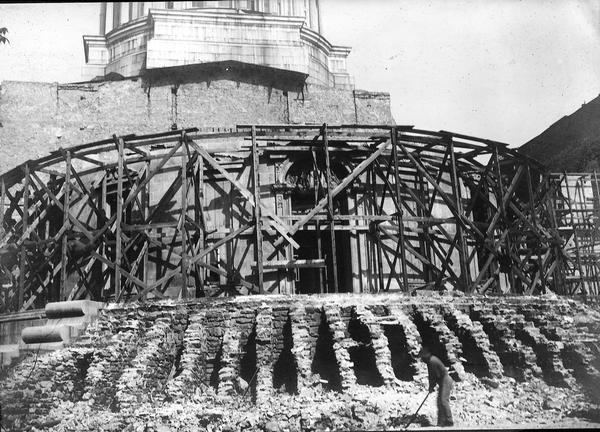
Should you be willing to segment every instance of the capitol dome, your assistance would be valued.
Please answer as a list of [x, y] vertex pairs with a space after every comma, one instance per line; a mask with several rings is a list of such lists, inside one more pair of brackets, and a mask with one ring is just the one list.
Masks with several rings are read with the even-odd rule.
[[346, 60], [351, 48], [332, 45], [322, 34], [319, 0], [223, 0], [219, 1], [177, 2], [133, 2], [101, 3], [99, 18], [99, 35], [83, 37], [86, 63], [84, 74], [87, 79], [117, 74], [124, 77], [138, 76], [148, 71], [172, 67], [227, 62], [236, 62], [290, 72], [294, 72], [310, 83], [341, 88], [352, 88], [352, 80], [346, 69]]

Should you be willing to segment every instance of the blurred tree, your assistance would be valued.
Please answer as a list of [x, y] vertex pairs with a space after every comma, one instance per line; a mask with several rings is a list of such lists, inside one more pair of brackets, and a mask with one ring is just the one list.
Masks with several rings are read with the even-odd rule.
[[1, 29], [0, 27], [0, 43], [4, 44], [9, 43], [9, 39], [5, 36], [8, 32], [7, 28], [6, 27], [2, 27]]

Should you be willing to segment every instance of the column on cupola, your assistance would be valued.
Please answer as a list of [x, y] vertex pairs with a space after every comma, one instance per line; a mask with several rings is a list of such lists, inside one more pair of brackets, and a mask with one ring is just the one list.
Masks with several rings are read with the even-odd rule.
[[311, 25], [311, 28], [319, 33], [321, 33], [321, 22], [320, 11], [319, 0], [309, 0], [310, 2]]
[[99, 34], [103, 37], [106, 33], [106, 18], [107, 4], [106, 2], [102, 2], [100, 6], [99, 27]]
[[121, 21], [121, 2], [114, 2], [113, 4], [112, 25], [112, 29], [116, 28], [120, 25]]

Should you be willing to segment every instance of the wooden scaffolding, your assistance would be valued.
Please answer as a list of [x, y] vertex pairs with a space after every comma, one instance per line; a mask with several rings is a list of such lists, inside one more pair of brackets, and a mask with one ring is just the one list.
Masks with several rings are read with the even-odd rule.
[[[45, 302], [88, 298], [111, 301], [269, 293], [304, 293], [457, 290], [467, 293], [532, 294], [551, 291], [568, 294], [599, 288], [596, 246], [597, 192], [578, 191], [569, 175], [549, 175], [542, 165], [501, 143], [453, 133], [419, 130], [410, 126], [340, 125], [239, 125], [236, 132], [202, 134], [195, 128], [142, 136], [120, 136], [53, 152], [46, 157], [23, 164], [0, 176], [0, 309], [5, 312], [44, 306]], [[583, 174], [576, 182], [599, 186], [594, 175]]]

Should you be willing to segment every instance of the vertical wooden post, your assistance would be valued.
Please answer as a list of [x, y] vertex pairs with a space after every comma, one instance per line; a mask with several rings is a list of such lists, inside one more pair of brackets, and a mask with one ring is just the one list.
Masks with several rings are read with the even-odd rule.
[[[461, 284], [462, 282], [464, 292], [472, 292], [470, 270], [468, 259], [467, 243], [465, 238], [463, 229], [461, 224], [457, 222], [456, 226], [458, 239], [458, 248], [461, 273]], [[455, 152], [452, 135], [447, 137], [447, 144], [449, 147], [449, 154], [450, 158], [452, 186], [456, 208], [458, 213], [463, 215], [462, 195], [460, 184], [460, 179], [457, 172]]]
[[257, 265], [257, 274], [259, 290], [260, 295], [264, 293], [263, 256], [263, 249], [262, 226], [260, 206], [261, 201], [260, 196], [259, 173], [259, 156], [256, 139], [256, 129], [254, 124], [251, 129], [252, 147], [252, 165], [253, 185], [254, 199], [255, 203], [254, 208], [255, 236], [255, 257]]
[[[538, 225], [538, 221], [536, 213], [534, 192], [532, 182], [531, 168], [529, 163], [527, 163], [527, 179], [529, 199], [530, 208], [532, 223], [537, 230]], [[546, 289], [546, 285], [545, 272], [542, 266], [543, 264], [541, 255], [538, 250], [537, 261], [540, 274], [540, 279], [543, 287], [542, 291], [545, 293]]]
[[[22, 226], [23, 233], [24, 235], [28, 228], [29, 204], [29, 185], [30, 181], [29, 166], [26, 162], [24, 169], [24, 180], [23, 201]], [[23, 305], [24, 297], [25, 273], [26, 267], [26, 248], [23, 242], [21, 246], [20, 255], [20, 259], [18, 301], [17, 311], [21, 309]]]
[[65, 151], [65, 178], [64, 187], [65, 193], [64, 193], [63, 216], [63, 226], [66, 230], [64, 231], [62, 240], [61, 261], [60, 295], [59, 300], [61, 301], [66, 298], [66, 287], [68, 258], [68, 235], [70, 223], [69, 219], [71, 187], [70, 179], [71, 173], [71, 155], [70, 151]]
[[[599, 218], [600, 214], [599, 210], [600, 208], [600, 188], [598, 180], [597, 172], [595, 169], [593, 172], [595, 189], [596, 189], [595, 197], [593, 201], [593, 220], [594, 244], [596, 243], [598, 235], [598, 226], [600, 222]], [[600, 281], [598, 277], [598, 272], [597, 263], [594, 262], [592, 265], [594, 269], [595, 279], [595, 295], [598, 295], [600, 292]], [[594, 246], [592, 245], [591, 249], [593, 250]]]
[[[312, 152], [313, 158], [313, 183], [314, 189], [314, 205], [316, 206], [319, 201], [319, 192], [321, 184], [321, 178], [317, 163], [317, 159], [314, 152]], [[317, 244], [317, 259], [322, 259], [322, 248], [321, 227], [320, 220], [317, 218], [315, 221], [316, 236]], [[326, 293], [326, 288], [324, 285], [324, 269], [320, 267], [318, 269], [319, 293]], [[299, 269], [295, 270], [299, 272]]]
[[408, 284], [407, 271], [405, 247], [404, 240], [405, 242], [404, 233], [403, 216], [402, 201], [400, 183], [400, 178], [398, 156], [397, 141], [398, 139], [397, 130], [394, 126], [391, 130], [392, 154], [394, 161], [394, 168], [396, 192], [396, 197], [398, 205], [397, 214], [397, 219], [399, 234], [400, 250], [401, 254], [400, 258], [401, 262], [403, 285], [403, 291], [408, 292], [409, 289]]
[[[107, 204], [107, 172], [105, 172], [102, 179], [101, 188], [101, 208], [104, 210], [107, 220], [110, 219], [111, 215], [110, 207]], [[102, 296], [104, 300], [108, 300], [108, 294], [110, 290], [110, 274], [104, 285], [103, 289]], [[107, 245], [103, 241], [101, 248], [101, 253], [104, 257], [108, 258], [108, 250]], [[107, 270], [108, 266], [103, 262], [101, 267], [103, 278]]]
[[[498, 149], [497, 145], [492, 144], [493, 148], [492, 156], [494, 159], [494, 163], [496, 174], [498, 186], [497, 191], [498, 196], [497, 199], [497, 204], [500, 209], [502, 220], [504, 223], [507, 219], [506, 214], [506, 210], [504, 204], [504, 189], [499, 158]], [[515, 293], [514, 273], [511, 266], [510, 279], [510, 292]], [[505, 246], [508, 253], [510, 253], [511, 247], [511, 242], [510, 235], [506, 235]]]
[[[205, 231], [206, 227], [205, 225], [203, 204], [204, 200], [204, 160], [202, 156], [198, 155], [196, 162], [196, 169], [197, 181], [194, 182], [195, 188], [195, 221], [202, 221], [200, 230], [198, 230], [198, 241], [200, 250], [205, 249]], [[200, 295], [204, 293], [204, 288], [205, 280], [204, 275], [205, 273], [204, 268], [200, 264], [204, 261], [204, 257], [200, 259], [199, 265], [196, 265], [196, 269], [199, 285], [196, 289], [196, 297], [200, 297]]]
[[[375, 240], [372, 256], [371, 267], [376, 268], [377, 278], [377, 291], [381, 291], [384, 287], [383, 268], [383, 259], [381, 247], [381, 236], [376, 221], [370, 221], [369, 224], [371, 234]], [[372, 215], [379, 216], [379, 213], [376, 198], [378, 196], [377, 192], [377, 178], [372, 167], [368, 171], [369, 182], [371, 186], [372, 196]]]
[[121, 294], [121, 276], [120, 272], [122, 261], [122, 239], [121, 237], [123, 209], [123, 196], [124, 154], [124, 142], [122, 138], [118, 138], [117, 141], [118, 156], [117, 171], [117, 186], [116, 209], [115, 238], [115, 275], [115, 298], [120, 298]]
[[185, 299], [188, 297], [187, 256], [187, 242], [186, 219], [188, 206], [187, 189], [187, 172], [188, 152], [187, 139], [184, 131], [181, 135], [182, 156], [181, 157], [181, 175], [182, 179], [181, 188], [181, 219], [179, 228], [181, 236], [182, 251], [181, 260], [182, 283], [181, 298]]
[[[574, 240], [575, 244], [576, 260], [577, 267], [579, 271], [580, 283], [581, 288], [585, 293], [585, 288], [583, 278], [583, 271], [581, 261], [580, 252], [580, 248], [577, 229], [576, 230], [573, 210], [570, 190], [568, 178], [566, 171], [564, 173], [565, 181], [567, 192], [567, 196], [570, 214], [570, 220], [573, 231]], [[575, 290], [569, 294], [575, 294], [576, 292]]]
[[4, 237], [5, 231], [4, 224], [5, 214], [6, 194], [6, 190], [4, 178], [1, 178], [0, 181], [0, 237]]
[[[144, 187], [142, 198], [143, 212], [143, 216], [146, 225], [150, 223], [149, 219], [150, 213], [149, 209], [150, 207], [150, 181]], [[149, 263], [149, 256], [150, 244], [144, 249], [143, 266], [143, 282], [148, 285], [149, 277], [149, 271], [148, 267]], [[151, 167], [151, 163], [149, 159], [145, 164], [145, 178], [149, 175]], [[150, 230], [145, 229], [145, 235], [148, 237], [150, 234]], [[145, 300], [146, 296], [142, 296], [142, 300]], [[149, 243], [149, 239], [145, 241]]]
[[[423, 177], [418, 170], [414, 170], [414, 189], [416, 196], [420, 202], [425, 203], [431, 199], [432, 204], [430, 208], [433, 208], [433, 204], [435, 200], [434, 196], [429, 197], [427, 184]], [[421, 232], [417, 233], [418, 243], [418, 252], [430, 262], [432, 263], [428, 238], [429, 238], [429, 224], [422, 224]], [[431, 282], [434, 278], [431, 266], [432, 265], [421, 262], [423, 282], [427, 283]], [[420, 205], [416, 205], [415, 212], [417, 217], [429, 218], [431, 211], [427, 211], [427, 207]], [[439, 280], [443, 277], [440, 273]]]
[[[552, 188], [553, 194], [546, 194], [546, 198], [548, 209], [550, 226], [554, 233], [557, 233], [559, 224], [560, 217], [557, 217], [557, 195], [559, 190], [561, 190], [561, 185], [562, 179], [551, 179], [550, 175], [546, 173], [544, 176], [544, 180], [547, 184], [547, 189]], [[554, 291], [560, 294], [564, 293], [566, 282], [564, 269], [565, 265], [562, 252], [562, 247], [558, 242], [554, 241], [553, 249], [554, 253], [553, 257], [557, 264], [553, 270], [552, 283], [553, 292]]]
[[337, 260], [335, 233], [334, 211], [333, 200], [331, 193], [332, 189], [332, 179], [330, 163], [330, 159], [328, 137], [328, 131], [327, 124], [324, 124], [322, 130], [325, 156], [327, 189], [328, 208], [330, 228], [331, 246], [331, 255], [333, 283], [334, 293], [338, 293], [339, 290], [338, 285]]

